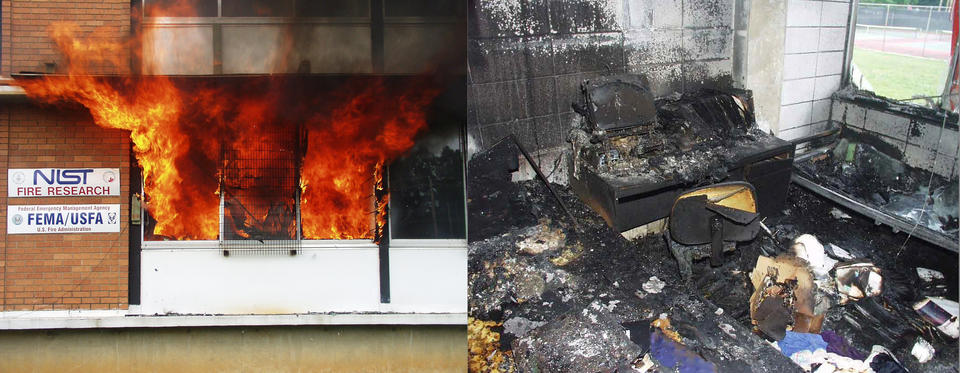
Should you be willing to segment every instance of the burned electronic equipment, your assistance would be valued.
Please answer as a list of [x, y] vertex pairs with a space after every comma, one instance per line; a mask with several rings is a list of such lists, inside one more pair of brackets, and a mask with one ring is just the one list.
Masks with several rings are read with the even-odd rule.
[[790, 180], [795, 146], [759, 130], [755, 123], [750, 92], [741, 90], [730, 93], [708, 90], [655, 101], [644, 79], [630, 74], [584, 81], [581, 87], [583, 102], [573, 104], [580, 124], [571, 131], [570, 184], [575, 193], [602, 216], [610, 226], [619, 231], [625, 231], [667, 217], [677, 197], [689, 189], [724, 181], [746, 181], [755, 187], [758, 201], [758, 213], [761, 218], [778, 216], [783, 208]]

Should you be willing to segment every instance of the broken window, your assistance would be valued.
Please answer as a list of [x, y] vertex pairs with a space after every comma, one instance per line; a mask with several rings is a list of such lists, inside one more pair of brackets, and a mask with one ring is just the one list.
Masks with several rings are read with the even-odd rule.
[[417, 146], [390, 166], [390, 225], [391, 237], [395, 239], [465, 239], [465, 213], [463, 159], [460, 128], [455, 121], [448, 124], [435, 127], [433, 131], [422, 138]]
[[951, 36], [954, 20], [954, 6], [881, 4], [874, 1], [860, 1], [855, 16], [850, 18], [856, 23], [851, 45], [852, 61], [849, 68], [850, 82], [860, 89], [891, 99], [932, 107], [940, 106], [951, 64], [954, 41]]

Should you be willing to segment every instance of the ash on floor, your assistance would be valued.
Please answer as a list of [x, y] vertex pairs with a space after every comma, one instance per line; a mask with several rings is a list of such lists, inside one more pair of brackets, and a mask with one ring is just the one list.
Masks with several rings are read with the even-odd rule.
[[[473, 321], [490, 321], [492, 337], [475, 343], [497, 344], [498, 352], [471, 358], [471, 369], [494, 371], [633, 371], [643, 355], [651, 350], [649, 334], [660, 333], [650, 322], [664, 317], [671, 326], [663, 333], [675, 332], [677, 341], [722, 371], [803, 371], [760, 336], [753, 334], [748, 307], [752, 287], [747, 277], [763, 250], [782, 252], [792, 238], [806, 232], [817, 236], [822, 242], [835, 244], [862, 258], [868, 258], [882, 268], [885, 282], [882, 296], [829, 309], [823, 328], [844, 337], [852, 346], [868, 353], [872, 344], [884, 344], [910, 371], [956, 371], [957, 342], [931, 330], [921, 331], [913, 326], [923, 324], [910, 306], [928, 292], [916, 287], [916, 266], [938, 270], [945, 275], [947, 288], [926, 289], [957, 300], [957, 256], [911, 238], [897, 260], [905, 234], [896, 235], [852, 213], [831, 215], [834, 206], [805, 191], [791, 187], [787, 215], [773, 226], [777, 239], [761, 238], [727, 255], [723, 267], [711, 268], [708, 260], [695, 263], [693, 284], [685, 287], [663, 237], [655, 236], [628, 242], [564, 186], [554, 185], [581, 225], [578, 231], [548, 190], [539, 180], [511, 184], [506, 173], [481, 169], [472, 162], [468, 186], [470, 234], [469, 263], [469, 315]], [[915, 337], [922, 334], [937, 350], [933, 360], [921, 365], [909, 354]]]

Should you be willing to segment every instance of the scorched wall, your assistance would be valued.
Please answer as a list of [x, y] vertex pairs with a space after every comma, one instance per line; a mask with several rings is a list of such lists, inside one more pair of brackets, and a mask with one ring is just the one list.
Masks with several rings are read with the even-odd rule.
[[508, 134], [516, 134], [526, 148], [533, 151], [564, 145], [573, 115], [571, 103], [579, 99], [579, 84], [585, 79], [622, 72], [644, 74], [649, 78], [654, 94], [658, 96], [693, 91], [705, 85], [726, 84], [731, 82], [735, 4], [733, 0], [476, 0], [471, 3], [468, 45], [469, 83], [468, 92], [468, 129], [474, 145], [484, 149]]

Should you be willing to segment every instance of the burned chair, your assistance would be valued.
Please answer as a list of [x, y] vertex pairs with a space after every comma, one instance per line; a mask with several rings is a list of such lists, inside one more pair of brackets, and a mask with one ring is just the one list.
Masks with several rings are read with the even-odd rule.
[[721, 266], [723, 261], [723, 252], [735, 250], [736, 242], [750, 241], [756, 237], [760, 229], [760, 222], [757, 218], [756, 192], [751, 184], [744, 182], [730, 182], [695, 189], [687, 192], [678, 198], [670, 214], [669, 231], [665, 236], [671, 251], [678, 263], [683, 280], [689, 280], [692, 274], [692, 261], [710, 256], [711, 266]]

